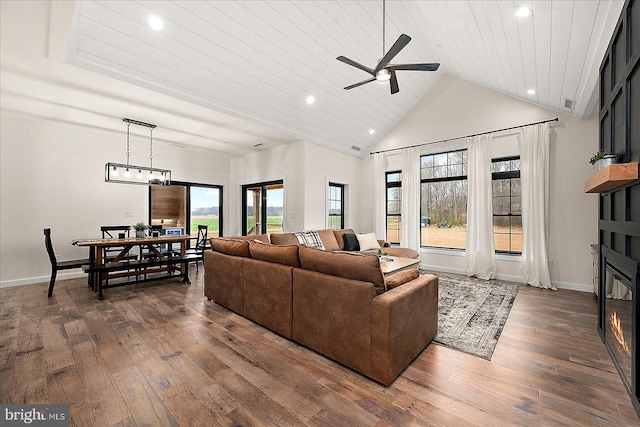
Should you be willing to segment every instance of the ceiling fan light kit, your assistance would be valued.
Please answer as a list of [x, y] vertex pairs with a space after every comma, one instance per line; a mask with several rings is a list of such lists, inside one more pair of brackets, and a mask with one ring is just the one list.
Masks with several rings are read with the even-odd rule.
[[382, 82], [389, 81], [391, 94], [396, 94], [399, 90], [398, 82], [395, 71], [401, 70], [408, 71], [436, 71], [440, 64], [436, 63], [402, 64], [391, 64], [390, 61], [411, 41], [411, 37], [405, 34], [401, 34], [388, 52], [385, 52], [385, 1], [383, 0], [383, 56], [378, 62], [374, 68], [370, 68], [346, 57], [339, 55], [336, 59], [347, 64], [364, 71], [371, 75], [372, 77], [354, 84], [345, 87], [344, 89], [348, 90], [376, 80]]
[[376, 74], [376, 80], [383, 82], [389, 81], [391, 78], [391, 74], [390, 70], [386, 69], [380, 69]]

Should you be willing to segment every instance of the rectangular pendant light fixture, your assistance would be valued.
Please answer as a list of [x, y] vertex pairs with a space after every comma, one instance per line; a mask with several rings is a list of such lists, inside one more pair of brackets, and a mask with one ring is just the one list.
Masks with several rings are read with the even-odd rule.
[[[153, 168], [153, 130], [156, 125], [125, 118], [122, 120], [127, 123], [127, 137], [126, 164], [116, 163], [110, 162], [105, 164], [105, 182], [129, 184], [142, 185], [170, 185], [171, 179], [171, 171], [167, 169]], [[150, 128], [150, 167], [132, 165], [129, 163], [130, 149], [130, 125], [133, 124]]]

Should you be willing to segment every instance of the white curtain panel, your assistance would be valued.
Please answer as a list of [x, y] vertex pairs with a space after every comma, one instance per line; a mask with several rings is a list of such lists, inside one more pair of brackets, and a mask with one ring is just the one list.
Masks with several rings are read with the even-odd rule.
[[525, 282], [533, 286], [556, 290], [551, 281], [548, 266], [548, 252], [547, 248], [548, 234], [549, 162], [549, 123], [525, 127], [521, 129], [518, 143], [521, 161], [521, 195], [523, 234], [522, 265]]
[[373, 157], [373, 174], [374, 178], [373, 182], [374, 188], [373, 200], [374, 214], [374, 231], [378, 239], [386, 240], [386, 177], [385, 173], [386, 169], [386, 161], [384, 153], [376, 153], [372, 155]]
[[487, 280], [495, 278], [496, 274], [496, 264], [493, 233], [492, 178], [491, 173], [491, 134], [485, 134], [469, 138], [467, 184], [468, 188], [467, 209], [466, 267], [466, 276], [474, 276]]
[[420, 212], [420, 147], [408, 148], [402, 151], [402, 198], [401, 213], [402, 217], [401, 232], [401, 246], [419, 251], [420, 247], [420, 224], [419, 220]]

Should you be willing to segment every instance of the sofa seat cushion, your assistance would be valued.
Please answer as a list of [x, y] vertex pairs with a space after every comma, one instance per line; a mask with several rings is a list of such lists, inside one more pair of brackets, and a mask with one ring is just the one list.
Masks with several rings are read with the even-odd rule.
[[249, 241], [243, 240], [220, 238], [213, 238], [209, 239], [212, 250], [218, 252], [228, 255], [243, 257], [250, 257], [249, 246]]
[[282, 246], [262, 243], [251, 241], [249, 244], [249, 251], [252, 258], [264, 261], [296, 267], [300, 267], [300, 262], [298, 253], [299, 249], [299, 245], [290, 245]]
[[410, 269], [403, 271], [397, 272], [385, 277], [385, 284], [387, 287], [387, 289], [392, 289], [396, 287], [400, 286], [413, 280], [419, 277], [420, 274], [418, 269]]
[[380, 267], [378, 256], [363, 256], [346, 253], [335, 253], [301, 246], [299, 252], [301, 265], [303, 269], [310, 270], [335, 276], [372, 283], [377, 294], [383, 293], [385, 289], [383, 276]]

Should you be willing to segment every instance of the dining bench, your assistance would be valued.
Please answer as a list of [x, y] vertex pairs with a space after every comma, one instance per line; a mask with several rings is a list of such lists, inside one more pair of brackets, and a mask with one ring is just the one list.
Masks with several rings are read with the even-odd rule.
[[[83, 269], [85, 273], [93, 274], [97, 285], [98, 297], [100, 300], [104, 300], [103, 290], [127, 285], [165, 279], [178, 276], [172, 273], [176, 271], [175, 266], [181, 264], [180, 274], [183, 278], [183, 283], [191, 284], [188, 274], [188, 263], [202, 260], [202, 254], [187, 254], [183, 256], [169, 256], [153, 258], [148, 258], [130, 261], [108, 262], [100, 266], [86, 267]], [[136, 275], [136, 280], [130, 280], [113, 284], [103, 284], [103, 280], [125, 277], [130, 277]], [[148, 274], [164, 272], [165, 271], [170, 272], [169, 276], [159, 276], [148, 278]], [[137, 276], [145, 275], [145, 279], [138, 279]], [[104, 273], [109, 276], [103, 277]]]

